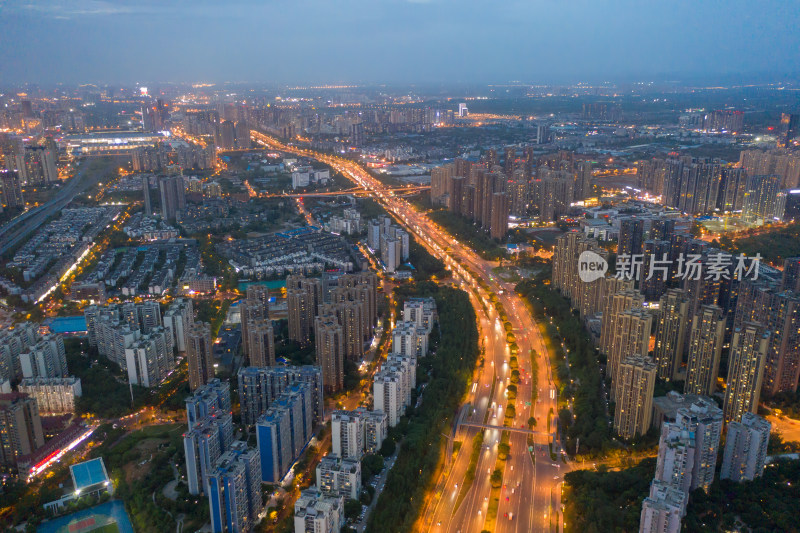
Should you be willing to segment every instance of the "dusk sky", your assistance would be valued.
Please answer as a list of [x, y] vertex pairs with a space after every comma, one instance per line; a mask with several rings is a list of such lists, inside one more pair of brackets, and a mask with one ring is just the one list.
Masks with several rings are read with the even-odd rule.
[[795, 1], [693, 0], [660, 1], [642, 0], [514, 0], [510, 1], [446, 0], [122, 0], [0, 0], [0, 79], [3, 83], [50, 82], [246, 81], [286, 83], [501, 82], [560, 82], [616, 80], [675, 79], [681, 76], [733, 79], [755, 73], [769, 73], [778, 78], [800, 73], [800, 9]]

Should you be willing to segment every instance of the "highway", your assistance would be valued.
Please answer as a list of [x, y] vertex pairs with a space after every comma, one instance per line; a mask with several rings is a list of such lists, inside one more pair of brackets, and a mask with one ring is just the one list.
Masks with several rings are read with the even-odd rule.
[[84, 163], [73, 178], [68, 179], [54, 196], [45, 204], [29, 210], [15, 218], [0, 228], [0, 254], [4, 254], [25, 238], [33, 231], [41, 226], [47, 218], [64, 208], [77, 195], [85, 191], [99, 182], [103, 175], [95, 168], [99, 161], [93, 161], [89, 163]]
[[[466, 414], [465, 421], [478, 424], [503, 425], [507, 383], [510, 373], [505, 331], [491, 300], [493, 294], [503, 306], [513, 327], [519, 349], [520, 380], [517, 386], [516, 415], [510, 423], [517, 427], [526, 427], [529, 416], [535, 417], [537, 431], [545, 433], [533, 436], [535, 461], [528, 452], [528, 434], [517, 432], [510, 433], [510, 456], [506, 462], [494, 531], [500, 532], [561, 531], [560, 499], [561, 481], [569, 466], [559, 459], [551, 461], [549, 446], [557, 417], [557, 397], [544, 341], [522, 298], [513, 291], [513, 284], [498, 280], [493, 273], [494, 263], [484, 260], [459, 242], [353, 161], [284, 144], [253, 129], [252, 138], [263, 146], [312, 158], [327, 164], [367, 190], [437, 257], [445, 262], [459, 285], [469, 294], [477, 315], [484, 344], [484, 365], [479, 371], [467, 398], [471, 412]], [[495, 467], [501, 434], [499, 429], [486, 429], [474, 481], [458, 509], [455, 504], [469, 464], [472, 438], [480, 429], [467, 426], [456, 430], [456, 439], [463, 441], [458, 454], [445, 468], [418, 522], [418, 530], [460, 533], [479, 532], [485, 528], [491, 490], [490, 476]], [[530, 354], [533, 348], [538, 358], [538, 401], [530, 403], [532, 389]], [[553, 426], [548, 430], [548, 415], [552, 408]], [[561, 445], [555, 442], [552, 450], [558, 454]], [[485, 414], [491, 410], [489, 419], [484, 423]]]

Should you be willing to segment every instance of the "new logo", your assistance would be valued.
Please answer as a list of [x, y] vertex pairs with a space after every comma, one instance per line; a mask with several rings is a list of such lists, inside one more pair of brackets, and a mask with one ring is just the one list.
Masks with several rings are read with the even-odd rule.
[[603, 257], [592, 251], [588, 250], [581, 253], [578, 259], [578, 274], [582, 282], [588, 283], [604, 277], [608, 269], [608, 263]]

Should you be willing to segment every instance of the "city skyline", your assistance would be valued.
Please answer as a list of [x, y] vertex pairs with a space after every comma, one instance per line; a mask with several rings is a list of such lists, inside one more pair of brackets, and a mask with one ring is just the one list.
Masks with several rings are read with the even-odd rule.
[[[776, 81], [793, 77], [800, 69], [800, 59], [791, 52], [800, 46], [800, 35], [790, 30], [800, 22], [800, 13], [780, 2], [677, 3], [643, 7], [625, 0], [603, 4], [583, 0], [565, 7], [547, 2], [505, 2], [488, 10], [475, 2], [457, 3], [450, 0], [394, 0], [368, 3], [358, 0], [333, 5], [311, 0], [293, 3], [241, 1], [223, 5], [205, 1], [164, 5], [154, 2], [60, 0], [56, 2], [5, 2], [0, 29], [8, 43], [0, 52], [0, 77], [32, 83], [131, 83], [152, 81], [195, 82], [251, 81], [298, 84], [309, 83], [549, 83], [688, 80], [748, 82], [758, 74]], [[773, 20], [784, 21], [778, 29]]]

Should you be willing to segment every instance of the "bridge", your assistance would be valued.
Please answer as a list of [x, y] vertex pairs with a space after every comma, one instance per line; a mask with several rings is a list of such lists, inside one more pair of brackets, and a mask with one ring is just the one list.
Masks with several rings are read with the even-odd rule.
[[526, 434], [529, 435], [537, 435], [546, 436], [551, 439], [553, 439], [554, 434], [545, 432], [531, 430], [523, 428], [508, 426], [503, 426], [466, 422], [462, 422], [458, 427], [472, 427], [484, 429], [495, 429], [501, 431], [506, 431]]

